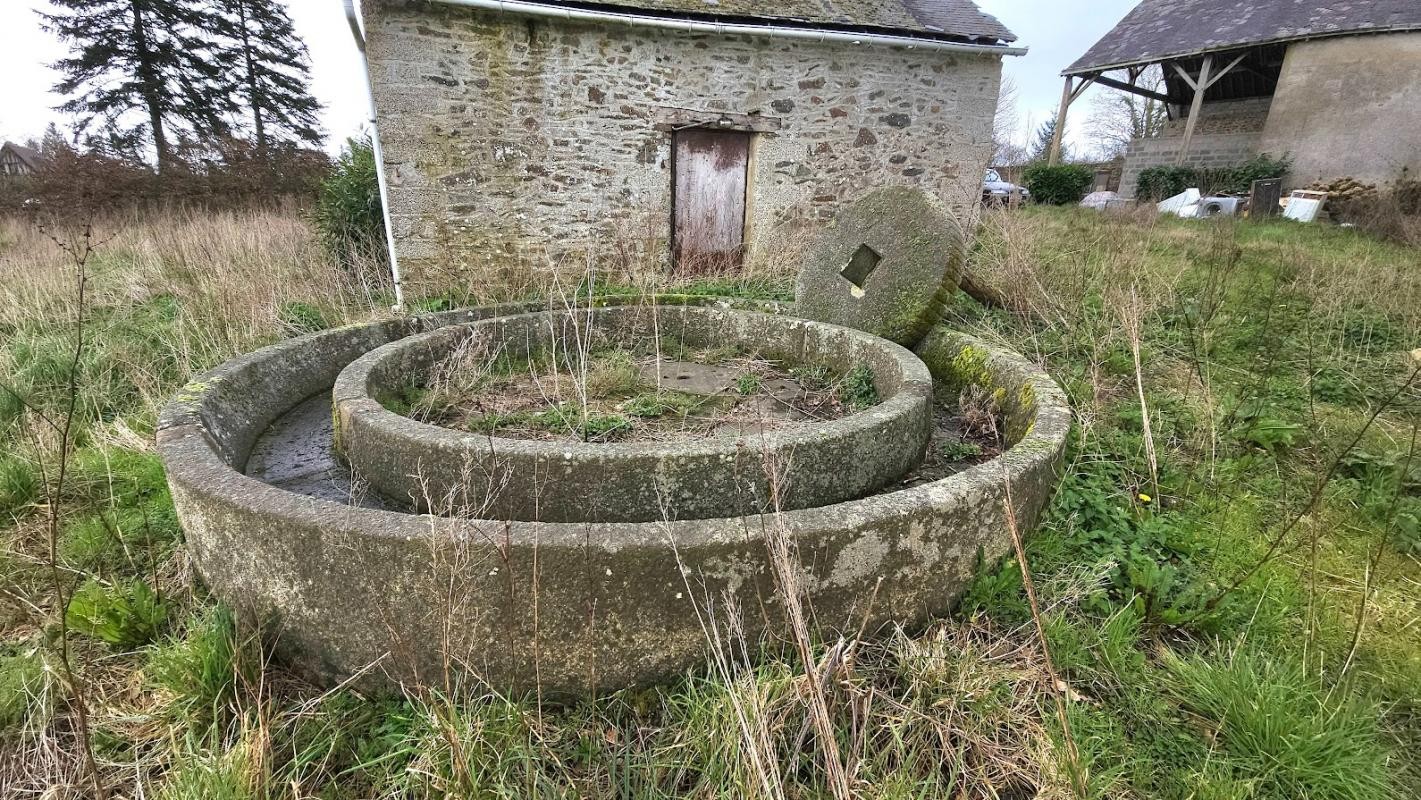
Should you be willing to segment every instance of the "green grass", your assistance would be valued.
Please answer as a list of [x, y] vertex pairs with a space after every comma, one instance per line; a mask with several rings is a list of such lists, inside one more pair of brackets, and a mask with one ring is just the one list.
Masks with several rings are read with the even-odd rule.
[[863, 365], [857, 365], [850, 369], [845, 375], [839, 385], [838, 391], [841, 401], [847, 406], [855, 410], [862, 410], [877, 404], [879, 396], [874, 380], [872, 370]]
[[[1061, 382], [1078, 414], [1065, 476], [1026, 549], [1057, 673], [1069, 688], [1067, 744], [1016, 562], [984, 563], [953, 615], [936, 626], [861, 642], [828, 685], [835, 744], [856, 763], [855, 788], [863, 798], [1066, 797], [1259, 800], [1406, 797], [1421, 795], [1421, 605], [1420, 460], [1411, 443], [1421, 398], [1409, 393], [1379, 416], [1352, 453], [1340, 453], [1406, 375], [1406, 352], [1421, 345], [1421, 285], [1416, 252], [1325, 225], [1125, 219], [1068, 210], [1031, 209], [989, 221], [970, 268], [1031, 301], [1015, 313], [954, 297], [949, 324], [1020, 349]], [[765, 780], [738, 725], [748, 712], [784, 797], [830, 797], [797, 658], [773, 641], [729, 679], [706, 668], [654, 689], [581, 699], [564, 708], [476, 687], [372, 697], [353, 687], [325, 694], [268, 661], [250, 628], [181, 578], [180, 535], [159, 461], [121, 433], [151, 434], [155, 404], [223, 349], [215, 344], [195, 361], [175, 344], [196, 321], [184, 299], [119, 293], [107, 296], [96, 318], [93, 354], [79, 364], [81, 431], [57, 545], [64, 572], [80, 590], [73, 643], [95, 693], [96, 739], [113, 782], [165, 798], [545, 797], [700, 798], [764, 795]], [[0, 575], [11, 595], [46, 605], [41, 474], [21, 430], [23, 411], [0, 396]], [[0, 606], [0, 748], [17, 741], [21, 725], [69, 725], [54, 686], [55, 619], [11, 602]], [[68, 378], [66, 334], [55, 320], [28, 319], [0, 344], [0, 370], [46, 409], [56, 409]], [[628, 398], [601, 426], [685, 412], [685, 397], [631, 385], [616, 367], [599, 377], [597, 391]], [[274, 337], [346, 321], [314, 297], [275, 304]], [[713, 281], [693, 283], [687, 293], [787, 299], [789, 281]], [[850, 407], [877, 402], [870, 376], [821, 372], [796, 378], [837, 391]], [[1142, 412], [1122, 306], [1139, 297]], [[1304, 514], [1317, 484], [1331, 472], [1317, 507]], [[1258, 567], [1273, 538], [1287, 532], [1274, 557]], [[161, 614], [139, 587], [161, 588]], [[1152, 469], [1146, 450], [1146, 420], [1157, 456]], [[1355, 625], [1370, 575], [1365, 625]], [[560, 414], [541, 421], [567, 429]]]
[[1387, 764], [1389, 753], [1381, 744], [1378, 727], [1379, 709], [1373, 704], [1355, 699], [1346, 687], [1326, 687], [1299, 663], [1286, 657], [1246, 650], [1202, 656], [1169, 657], [1164, 663], [1167, 683], [1179, 706], [1201, 723], [1218, 748], [1220, 770], [1228, 768], [1230, 781], [1250, 786], [1254, 796], [1327, 800], [1359, 800], [1387, 796], [1393, 786]]
[[196, 610], [183, 635], [174, 637], [148, 651], [146, 673], [153, 686], [166, 694], [169, 710], [179, 724], [190, 725], [197, 733], [205, 733], [207, 725], [229, 718], [237, 709], [242, 693], [258, 682], [263, 661], [254, 633], [239, 630], [231, 610], [219, 606], [210, 606]]
[[760, 391], [763, 382], [761, 376], [752, 372], [745, 372], [736, 377], [736, 389], [737, 393], [743, 396], [747, 396], [755, 394]]
[[47, 701], [43, 696], [44, 666], [41, 656], [36, 650], [25, 652], [12, 652], [0, 651], [0, 745], [9, 740], [13, 741], [17, 731], [23, 726], [30, 715], [39, 709], [40, 704]]

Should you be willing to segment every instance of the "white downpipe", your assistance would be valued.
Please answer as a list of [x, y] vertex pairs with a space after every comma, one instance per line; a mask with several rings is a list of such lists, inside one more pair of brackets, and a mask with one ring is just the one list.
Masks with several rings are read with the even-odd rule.
[[444, 4], [526, 15], [596, 22], [606, 22], [700, 33], [755, 35], [815, 41], [832, 41], [967, 53], [1007, 55], [1025, 55], [1028, 49], [945, 41], [933, 39], [779, 26], [718, 23], [552, 6], [523, 0], [433, 0]]
[[366, 96], [372, 145], [380, 197], [395, 298], [394, 312], [403, 312], [405, 308], [402, 280], [395, 244], [390, 209], [388, 185], [385, 174], [383, 151], [377, 124], [376, 106], [365, 53], [365, 41], [358, 14], [354, 4], [355, 0], [344, 0], [345, 12], [360, 54], [364, 74], [363, 81]]

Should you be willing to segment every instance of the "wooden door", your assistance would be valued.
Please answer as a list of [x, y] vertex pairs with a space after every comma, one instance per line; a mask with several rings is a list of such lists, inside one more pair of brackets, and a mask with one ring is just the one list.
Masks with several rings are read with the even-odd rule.
[[750, 134], [743, 132], [690, 129], [673, 133], [673, 170], [675, 189], [673, 204], [673, 251], [676, 269], [682, 273], [709, 274], [733, 271], [740, 267], [743, 255], [750, 144]]

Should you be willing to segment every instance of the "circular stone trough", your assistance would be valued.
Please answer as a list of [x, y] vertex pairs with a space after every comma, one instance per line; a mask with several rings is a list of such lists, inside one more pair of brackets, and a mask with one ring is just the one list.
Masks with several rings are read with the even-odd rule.
[[1034, 526], [1059, 477], [1071, 416], [1053, 381], [1019, 356], [939, 326], [916, 348], [943, 392], [953, 396], [967, 383], [979, 383], [1001, 400], [1009, 446], [1001, 456], [940, 480], [839, 503], [774, 515], [634, 523], [557, 523], [432, 517], [364, 507], [293, 478], [249, 476], [254, 454], [274, 439], [311, 452], [309, 466], [320, 467], [322, 447], [329, 451], [329, 414], [316, 414], [341, 370], [364, 354], [399, 338], [450, 324], [509, 312], [504, 308], [351, 326], [306, 336], [233, 360], [191, 383], [160, 416], [158, 443], [194, 564], [214, 595], [265, 626], [282, 658], [319, 681], [334, 682], [355, 676], [369, 688], [471, 678], [505, 689], [570, 694], [653, 683], [705, 664], [708, 619], [723, 632], [728, 611], [736, 609], [748, 641], [787, 630], [766, 540], [786, 541], [798, 558], [801, 593], [824, 637], [892, 624], [916, 627], [949, 610], [981, 559], [996, 560], [1012, 547], [1005, 502], [1010, 496], [1015, 524], [1024, 532]]
[[[356, 360], [340, 374], [333, 389], [337, 445], [357, 475], [390, 501], [440, 512], [505, 520], [557, 522], [641, 522], [700, 519], [814, 507], [863, 496], [897, 480], [921, 461], [932, 423], [932, 377], [919, 358], [903, 347], [853, 329], [784, 316], [724, 308], [676, 306], [627, 306], [514, 315], [449, 327], [387, 344]], [[519, 363], [550, 355], [566, 372], [559, 380], [576, 381], [576, 353], [589, 344], [652, 348], [656, 351], [725, 348], [798, 366], [823, 366], [839, 376], [859, 367], [868, 369], [881, 402], [840, 419], [723, 436], [644, 442], [592, 442], [519, 439], [425, 424], [390, 410], [378, 400], [410, 386], [422, 387], [451, 372], [478, 372], [497, 359]]]

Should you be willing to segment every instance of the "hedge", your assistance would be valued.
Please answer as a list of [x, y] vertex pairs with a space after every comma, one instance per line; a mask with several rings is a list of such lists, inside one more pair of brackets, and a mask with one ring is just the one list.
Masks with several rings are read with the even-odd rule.
[[1274, 158], [1265, 153], [1251, 159], [1226, 167], [1213, 169], [1178, 166], [1155, 166], [1141, 171], [1136, 184], [1136, 197], [1142, 200], [1161, 200], [1178, 194], [1192, 187], [1200, 189], [1203, 194], [1210, 195], [1222, 193], [1247, 194], [1255, 180], [1284, 177], [1291, 166], [1291, 159], [1286, 155], [1280, 158]]
[[1084, 197], [1094, 178], [1093, 169], [1079, 165], [1054, 165], [1039, 164], [1028, 167], [1024, 172], [1023, 181], [1035, 202], [1057, 205], [1075, 204]]

